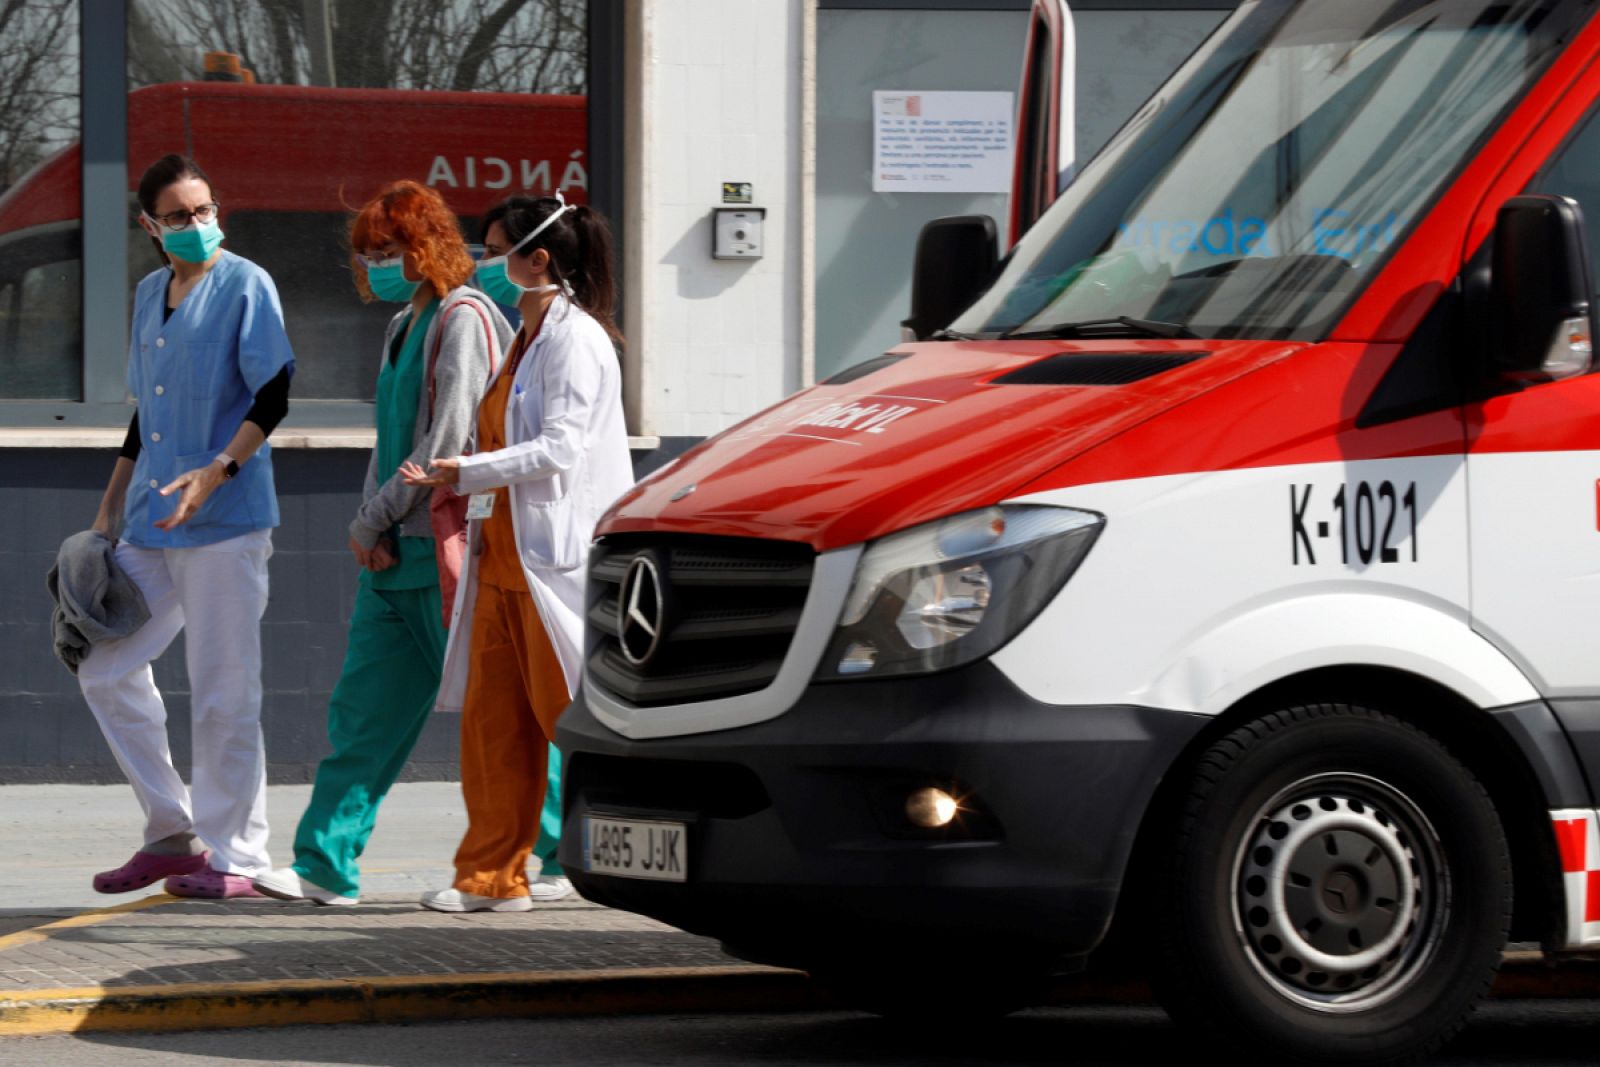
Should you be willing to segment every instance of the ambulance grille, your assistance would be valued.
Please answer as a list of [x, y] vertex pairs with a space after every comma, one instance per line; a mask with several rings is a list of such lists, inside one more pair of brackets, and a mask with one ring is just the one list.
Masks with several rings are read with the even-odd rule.
[[[758, 691], [773, 682], [788, 650], [810, 587], [815, 556], [808, 546], [786, 542], [677, 535], [621, 535], [604, 538], [591, 552], [587, 598], [587, 663], [590, 681], [633, 706], [647, 707], [710, 700]], [[640, 582], [648, 581], [648, 569], [653, 567], [661, 586], [660, 606], [655, 605], [652, 587], [642, 587], [639, 616], [627, 634], [634, 661], [624, 649], [620, 606], [636, 559], [642, 559]], [[645, 625], [661, 620], [653, 646]]]
[[1130, 384], [1193, 362], [1203, 357], [1205, 353], [1164, 353], [1130, 352], [1126, 353], [1065, 353], [1034, 362], [992, 380], [991, 384], [1108, 386]]

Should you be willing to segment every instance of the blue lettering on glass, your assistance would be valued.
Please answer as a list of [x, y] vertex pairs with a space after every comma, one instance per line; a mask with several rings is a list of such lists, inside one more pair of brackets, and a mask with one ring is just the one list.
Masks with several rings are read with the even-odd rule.
[[1247, 216], [1236, 218], [1230, 207], [1202, 223], [1197, 221], [1134, 220], [1120, 225], [1119, 246], [1131, 248], [1147, 247], [1179, 254], [1200, 251], [1219, 256], [1255, 255], [1272, 255], [1267, 243], [1267, 223], [1259, 217]]
[[1313, 221], [1314, 248], [1317, 254], [1335, 256], [1349, 260], [1365, 251], [1385, 249], [1393, 242], [1397, 218], [1391, 211], [1379, 222], [1353, 228], [1346, 225], [1332, 225], [1349, 218], [1349, 212], [1333, 209], [1326, 209], [1315, 213]]
[[1317, 254], [1324, 255], [1344, 255], [1338, 241], [1347, 233], [1344, 228], [1329, 225], [1330, 221], [1348, 217], [1348, 212], [1334, 209], [1326, 209], [1316, 213], [1313, 222], [1314, 247]]
[[[1118, 246], [1131, 249], [1146, 248], [1178, 254], [1201, 252], [1213, 256], [1273, 256], [1266, 219], [1252, 215], [1237, 216], [1232, 208], [1227, 208], [1206, 220], [1175, 220], [1137, 219], [1119, 224]], [[1375, 222], [1352, 226], [1349, 211], [1329, 207], [1312, 212], [1312, 238], [1315, 254], [1352, 259], [1366, 252], [1383, 250], [1394, 242], [1398, 221], [1394, 211]]]
[[1263, 255], [1273, 254], [1266, 244], [1267, 225], [1264, 220], [1254, 217], [1242, 219], [1237, 244], [1239, 253], [1248, 255], [1258, 251]]

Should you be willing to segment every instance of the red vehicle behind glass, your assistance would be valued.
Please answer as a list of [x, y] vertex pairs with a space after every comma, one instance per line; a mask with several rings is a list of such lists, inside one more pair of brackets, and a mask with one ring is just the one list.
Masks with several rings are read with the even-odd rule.
[[[214, 182], [229, 247], [267, 268], [279, 287], [298, 360], [296, 394], [303, 398], [368, 396], [372, 376], [368, 360], [348, 357], [378, 351], [385, 315], [361, 312], [354, 303], [343, 242], [346, 214], [387, 181], [407, 177], [436, 187], [467, 222], [512, 193], [548, 194], [558, 188], [572, 201], [586, 199], [586, 100], [580, 96], [324, 88], [216, 82], [180, 82], [143, 87], [128, 94], [129, 285], [158, 264], [152, 247], [134, 225], [133, 191], [145, 165], [174, 150], [194, 156]], [[81, 152], [75, 144], [47, 160], [0, 198], [0, 368], [9, 398], [61, 398], [81, 353], [78, 294]]]

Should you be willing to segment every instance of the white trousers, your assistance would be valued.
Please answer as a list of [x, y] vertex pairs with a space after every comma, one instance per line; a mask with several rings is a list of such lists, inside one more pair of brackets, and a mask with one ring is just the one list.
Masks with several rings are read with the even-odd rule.
[[[180, 832], [193, 831], [211, 851], [210, 865], [216, 870], [250, 876], [271, 869], [267, 846], [265, 754], [260, 719], [262, 698], [260, 621], [267, 604], [270, 530], [261, 530], [208, 546], [154, 550], [118, 543], [115, 559], [139, 587], [152, 613], [149, 622], [128, 637], [93, 646], [77, 672], [81, 689], [145, 813], [145, 844]], [[163, 700], [154, 683], [151, 663], [165, 652], [181, 629], [186, 631], [187, 671], [191, 688], [192, 791], [186, 788], [171, 759]]]

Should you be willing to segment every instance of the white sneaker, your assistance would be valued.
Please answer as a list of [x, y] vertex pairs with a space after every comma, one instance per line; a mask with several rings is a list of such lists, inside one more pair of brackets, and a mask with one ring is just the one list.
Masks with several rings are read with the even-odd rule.
[[292, 867], [272, 870], [251, 880], [256, 890], [267, 896], [282, 900], [308, 900], [319, 905], [336, 906], [346, 906], [359, 904], [359, 896], [345, 896], [323, 888], [303, 878]]
[[502, 912], [519, 912], [531, 910], [532, 900], [525, 896], [505, 898], [479, 895], [460, 891], [453, 887], [423, 894], [419, 901], [423, 907], [442, 912], [474, 912], [479, 911]]
[[567, 877], [559, 875], [541, 875], [530, 883], [530, 898], [537, 903], [548, 903], [563, 899], [573, 894], [574, 888]]

